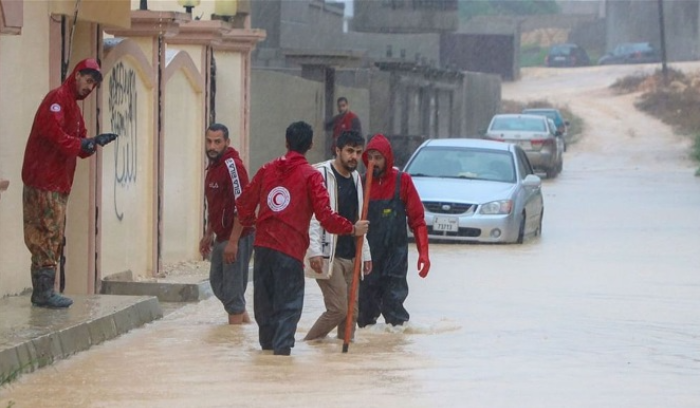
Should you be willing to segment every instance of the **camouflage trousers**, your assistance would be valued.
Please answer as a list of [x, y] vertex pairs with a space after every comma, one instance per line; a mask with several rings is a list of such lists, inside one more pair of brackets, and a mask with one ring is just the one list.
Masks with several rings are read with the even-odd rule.
[[24, 186], [23, 193], [23, 207], [24, 237], [25, 243], [31, 254], [32, 269], [47, 267], [56, 267], [60, 261], [65, 225], [68, 194], [50, 191], [39, 190], [28, 186]]

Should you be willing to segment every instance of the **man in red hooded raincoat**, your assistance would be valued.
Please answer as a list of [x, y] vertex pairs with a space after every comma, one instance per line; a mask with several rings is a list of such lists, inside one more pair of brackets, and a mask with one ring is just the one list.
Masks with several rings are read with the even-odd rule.
[[95, 153], [97, 145], [103, 146], [114, 140], [118, 135], [110, 133], [101, 134], [93, 138], [88, 138], [83, 116], [77, 101], [84, 100], [103, 79], [98, 62], [94, 59], [86, 59], [79, 62], [60, 87], [50, 91], [44, 98], [37, 111], [27, 143], [22, 167], [24, 235], [25, 243], [31, 254], [31, 273], [33, 289], [31, 301], [35, 306], [53, 308], [64, 308], [73, 304], [72, 300], [59, 294], [54, 291], [56, 268], [59, 262], [65, 226], [66, 205], [72, 187], [77, 158], [87, 158]]
[[373, 273], [366, 276], [360, 285], [358, 327], [375, 324], [381, 313], [387, 323], [398, 327], [409, 320], [409, 315], [403, 304], [408, 295], [407, 273], [408, 267], [408, 243], [407, 224], [413, 233], [419, 254], [417, 266], [420, 277], [425, 278], [429, 272], [430, 266], [427, 229], [424, 217], [424, 210], [421, 200], [409, 174], [401, 172], [393, 167], [394, 160], [390, 142], [380, 133], [371, 138], [363, 154], [363, 161], [366, 167], [370, 161], [374, 163], [373, 179], [370, 188], [368, 211], [367, 218], [371, 226], [367, 234], [373, 262]]

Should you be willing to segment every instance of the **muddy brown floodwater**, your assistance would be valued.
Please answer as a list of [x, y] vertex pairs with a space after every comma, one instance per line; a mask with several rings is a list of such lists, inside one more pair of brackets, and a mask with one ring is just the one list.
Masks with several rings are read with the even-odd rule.
[[[504, 84], [503, 98], [523, 100], [544, 98], [566, 103], [587, 122], [586, 133], [565, 155], [564, 172], [556, 179], [544, 181], [545, 211], [543, 236], [520, 246], [431, 245], [432, 268], [427, 280], [417, 278], [415, 249], [410, 253], [410, 293], [407, 305], [412, 320], [405, 330], [390, 330], [383, 324], [359, 331], [347, 354], [341, 354], [341, 342], [330, 340], [312, 343], [298, 341], [291, 357], [276, 357], [259, 352], [256, 326], [227, 327], [221, 306], [213, 299], [186, 306], [165, 318], [19, 379], [0, 390], [0, 407], [130, 407], [375, 407], [660, 408], [696, 408], [700, 406], [700, 182], [694, 175], [695, 165], [687, 158], [690, 142], [656, 120], [636, 111], [632, 105], [635, 95], [615, 96], [606, 89], [617, 77], [650, 67], [615, 66], [577, 69], [524, 69], [522, 81]], [[315, 283], [307, 280], [307, 298], [296, 339], [301, 339], [322, 309], [322, 298]]]

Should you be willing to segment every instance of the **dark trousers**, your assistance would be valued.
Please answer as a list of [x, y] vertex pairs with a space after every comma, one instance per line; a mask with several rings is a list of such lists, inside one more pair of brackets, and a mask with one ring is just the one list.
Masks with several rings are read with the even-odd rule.
[[375, 324], [380, 314], [384, 316], [385, 322], [392, 325], [401, 325], [409, 320], [409, 314], [403, 305], [408, 295], [409, 291], [406, 275], [407, 271], [407, 258], [402, 250], [397, 253], [385, 256], [379, 259], [373, 258], [373, 272], [365, 277], [360, 283], [358, 326], [363, 327], [367, 325]]
[[240, 314], [246, 311], [245, 293], [248, 282], [248, 273], [249, 263], [253, 250], [254, 232], [240, 239], [237, 259], [234, 263], [230, 264], [225, 263], [223, 254], [228, 241], [215, 243], [212, 250], [210, 272], [210, 283], [214, 294], [222, 303], [226, 312], [230, 315], [235, 315]]
[[295, 344], [295, 335], [298, 323], [301, 317], [304, 297], [304, 276], [303, 265], [300, 261], [273, 249], [256, 246], [254, 254], [254, 309], [255, 319], [259, 327], [259, 342], [263, 350], [273, 350], [277, 352], [289, 351]]

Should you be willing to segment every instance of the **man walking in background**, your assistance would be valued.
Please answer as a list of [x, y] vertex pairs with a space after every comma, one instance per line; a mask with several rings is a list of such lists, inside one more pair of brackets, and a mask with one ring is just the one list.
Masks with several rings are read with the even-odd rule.
[[368, 221], [358, 221], [354, 224], [331, 210], [328, 193], [324, 187], [322, 175], [307, 162], [305, 155], [313, 143], [313, 131], [310, 125], [304, 122], [294, 122], [287, 128], [285, 138], [288, 151], [285, 155], [265, 164], [256, 174], [237, 202], [238, 216], [230, 241], [236, 244], [244, 227], [256, 226], [254, 265], [254, 304], [255, 318], [259, 328], [259, 342], [263, 350], [273, 350], [275, 355], [290, 355], [298, 322], [301, 316], [304, 296], [304, 257], [309, 245], [309, 227], [311, 218], [314, 214], [322, 226], [331, 233], [356, 236], [365, 234], [368, 228]]
[[111, 133], [101, 134], [93, 138], [88, 138], [83, 116], [77, 102], [86, 98], [103, 79], [99, 65], [95, 59], [85, 59], [77, 64], [73, 71], [60, 86], [47, 94], [38, 108], [26, 146], [22, 170], [24, 234], [25, 243], [31, 254], [31, 273], [33, 289], [31, 301], [36, 306], [50, 308], [65, 308], [70, 306], [74, 301], [55, 292], [54, 288], [56, 272], [60, 259], [66, 221], [66, 209], [73, 182], [78, 157], [87, 158], [95, 153], [97, 145], [104, 146], [114, 140], [118, 135]]
[[409, 314], [403, 304], [408, 295], [407, 273], [408, 267], [408, 242], [407, 225], [412, 230], [419, 254], [417, 266], [420, 277], [425, 278], [430, 270], [427, 229], [424, 217], [424, 208], [410, 175], [393, 168], [393, 154], [390, 143], [382, 134], [376, 134], [369, 142], [363, 155], [363, 161], [366, 167], [373, 161], [374, 167], [372, 184], [370, 188], [370, 197], [368, 215], [372, 228], [367, 235], [373, 260], [373, 272], [362, 281], [360, 288], [358, 326], [374, 325], [380, 314], [384, 316], [386, 323], [395, 326], [400, 326], [409, 320]]
[[342, 96], [337, 99], [337, 104], [338, 114], [325, 124], [325, 131], [332, 131], [332, 139], [331, 154], [334, 156], [336, 152], [335, 148], [337, 139], [343, 131], [352, 130], [357, 132], [362, 135], [361, 123], [358, 116], [349, 109], [349, 103], [346, 97]]
[[200, 252], [205, 258], [211, 251], [210, 282], [214, 294], [221, 301], [228, 316], [229, 324], [249, 323], [251, 321], [246, 309], [245, 293], [248, 282], [248, 269], [253, 247], [254, 229], [249, 227], [242, 231], [240, 240], [238, 241], [237, 260], [232, 257], [230, 237], [236, 215], [236, 201], [249, 182], [248, 174], [238, 153], [230, 144], [228, 127], [215, 122], [206, 129], [206, 153], [209, 160], [205, 181], [205, 193], [208, 215], [206, 232], [200, 242]]
[[[356, 238], [348, 235], [337, 236], [325, 230], [314, 216], [309, 230], [310, 244], [307, 254], [309, 265], [307, 269], [307, 277], [315, 278], [322, 292], [326, 309], [309, 331], [304, 340], [312, 340], [326, 337], [337, 326], [337, 336], [340, 340], [345, 338], [346, 321], [356, 253]], [[363, 191], [359, 173], [356, 169], [364, 146], [364, 139], [357, 131], [344, 131], [338, 136], [335, 158], [313, 166], [322, 174], [329, 195], [331, 208], [345, 218], [352, 222], [358, 220], [362, 212], [363, 198]], [[367, 240], [363, 240], [362, 256], [364, 274], [369, 274], [372, 269], [371, 255]], [[355, 304], [354, 321], [357, 316], [357, 301]]]

